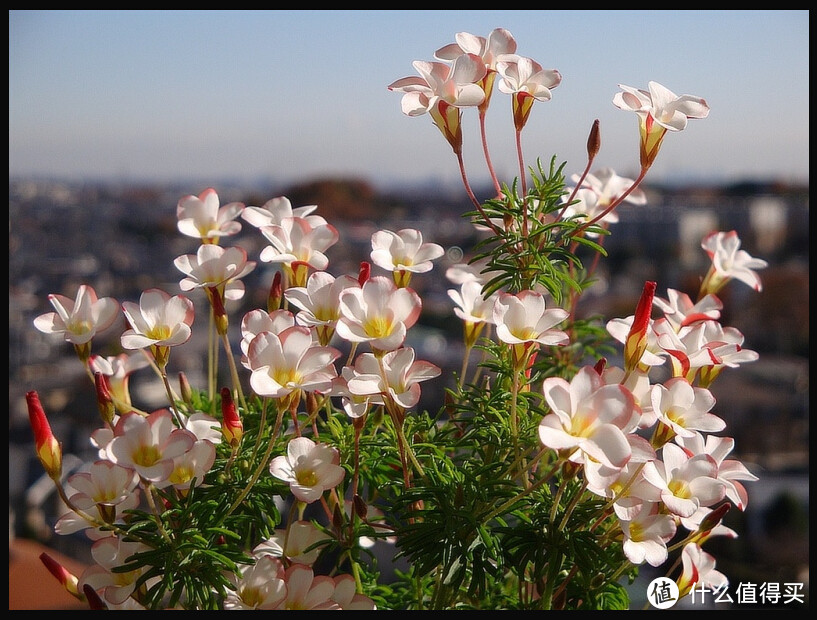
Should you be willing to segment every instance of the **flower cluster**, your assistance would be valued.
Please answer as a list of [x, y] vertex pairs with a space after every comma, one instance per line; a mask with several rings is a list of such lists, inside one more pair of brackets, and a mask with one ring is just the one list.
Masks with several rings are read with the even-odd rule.
[[[752, 473], [736, 459], [710, 387], [723, 370], [757, 360], [736, 328], [722, 326], [720, 291], [733, 280], [761, 290], [757, 271], [767, 264], [741, 250], [736, 232], [712, 232], [701, 243], [712, 264], [694, 295], [670, 288], [662, 298], [649, 280], [631, 316], [606, 320], [579, 313], [582, 293], [589, 288], [620, 203], [645, 204], [641, 184], [668, 134], [709, 113], [703, 98], [676, 94], [652, 81], [646, 91], [622, 85], [612, 103], [638, 115], [641, 173], [633, 180], [608, 168], [592, 169], [601, 142], [598, 122], [590, 130], [587, 167], [566, 183], [562, 166], [527, 168], [518, 147], [520, 177], [508, 186], [495, 176], [483, 127], [494, 87], [509, 96], [518, 145], [535, 102], [548, 102], [563, 76], [518, 53], [511, 33], [498, 28], [485, 37], [462, 32], [430, 60], [413, 63], [420, 76], [398, 79], [387, 88], [402, 94], [402, 112], [413, 117], [428, 113], [454, 151], [473, 210], [464, 214], [481, 237], [468, 261], [446, 270], [452, 314], [461, 320], [465, 355], [436, 412], [418, 410], [425, 381], [446, 381], [439, 366], [420, 358], [406, 337], [420, 319], [423, 302], [411, 283], [431, 273], [445, 249], [413, 229], [377, 231], [357, 274], [332, 274], [329, 255], [340, 234], [312, 205], [295, 207], [282, 195], [256, 207], [235, 202], [222, 206], [215, 188], [178, 200], [178, 232], [200, 243], [195, 253], [178, 256], [179, 293], [151, 287], [136, 302], [99, 298], [91, 286], [81, 286], [75, 299], [50, 295], [54, 311], [35, 318], [38, 330], [59, 335], [74, 346], [97, 397], [102, 426], [89, 437], [98, 458], [78, 473], [63, 476], [61, 448], [35, 390], [27, 394], [38, 457], [68, 509], [54, 526], [59, 534], [87, 533], [95, 564], [73, 576], [46, 555], [42, 561], [71, 593], [98, 609], [284, 609], [623, 608], [629, 603], [622, 580], [643, 565], [664, 566], [677, 550], [684, 569], [674, 577], [684, 595], [702, 579], [719, 586], [726, 578], [701, 546], [713, 535], [737, 535], [721, 522], [730, 507], [746, 509]], [[232, 317], [227, 307], [245, 296], [244, 277], [260, 266], [241, 247], [227, 245], [244, 221], [267, 242], [257, 257], [275, 270], [266, 305]], [[480, 202], [469, 185], [462, 156], [462, 114], [476, 107], [495, 196]], [[197, 317], [197, 329], [210, 330], [207, 385], [193, 387], [181, 371], [175, 388], [168, 374], [174, 348], [188, 343]], [[128, 389], [131, 373], [150, 366], [163, 381], [168, 406], [149, 412], [134, 406]], [[101, 357], [92, 351], [94, 337], [112, 326], [120, 311], [127, 320], [119, 356]], [[381, 579], [383, 554], [409, 566], [386, 583]], [[230, 342], [231, 324], [241, 333], [239, 342]]]

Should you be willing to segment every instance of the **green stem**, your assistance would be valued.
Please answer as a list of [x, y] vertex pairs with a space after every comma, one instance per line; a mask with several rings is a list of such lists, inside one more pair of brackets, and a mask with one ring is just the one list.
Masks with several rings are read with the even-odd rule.
[[[145, 487], [145, 496], [155, 520], [159, 532], [168, 544], [172, 544], [172, 540], [164, 528], [162, 523], [160, 514], [157, 508], [153, 494], [155, 488], [152, 483], [148, 482]], [[143, 483], [146, 482], [143, 478]]]
[[166, 392], [170, 404], [171, 410], [180, 429], [186, 428], [184, 422], [177, 408], [176, 401], [166, 373], [164, 368], [160, 368], [161, 376]]
[[561, 568], [563, 553], [556, 553], [553, 557], [548, 560], [548, 573], [543, 592], [541, 594], [542, 608], [546, 610], [552, 609], [555, 583]]
[[257, 466], [250, 481], [241, 492], [225, 514], [225, 518], [234, 512], [238, 508], [254, 486], [268, 462], [275, 444], [274, 438], [281, 421], [283, 410], [279, 412], [278, 420], [276, 422], [276, 432], [271, 436], [262, 459]]
[[549, 519], [550, 523], [554, 523], [556, 519], [556, 513], [562, 497], [568, 483], [568, 480], [562, 480], [553, 499], [551, 507]]
[[[255, 441], [252, 452], [251, 462], [255, 461], [257, 455], [266, 421], [268, 402], [268, 397], [264, 397], [261, 408], [260, 418]], [[274, 440], [275, 435], [274, 434], [270, 437], [270, 441]], [[283, 414], [279, 413], [279, 419]]]
[[492, 511], [483, 519], [483, 523], [487, 523], [497, 516], [502, 514], [512, 507], [516, 503], [527, 496], [547, 482], [563, 463], [566, 458], [559, 457], [544, 476], [513, 498], [505, 502], [497, 508]]
[[566, 509], [561, 522], [558, 530], [563, 531], [571, 515], [587, 486], [587, 480], [584, 478], [580, 487], [572, 498], [570, 503]]
[[614, 495], [603, 507], [601, 511], [605, 512], [610, 508], [626, 494], [635, 482], [641, 471], [646, 466], [646, 462], [640, 463], [627, 482], [621, 489], [618, 494]]

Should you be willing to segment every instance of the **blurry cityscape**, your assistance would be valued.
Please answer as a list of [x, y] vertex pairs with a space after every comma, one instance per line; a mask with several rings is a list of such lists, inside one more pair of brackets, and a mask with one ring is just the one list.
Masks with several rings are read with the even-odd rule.
[[[809, 527], [809, 186], [746, 182], [727, 186], [646, 187], [647, 206], [622, 206], [605, 246], [610, 256], [600, 262], [600, 280], [582, 302], [581, 312], [611, 318], [632, 315], [645, 280], [658, 281], [657, 295], [664, 297], [669, 287], [694, 295], [710, 261], [699, 245], [704, 235], [712, 230], [737, 230], [744, 250], [770, 264], [760, 272], [762, 293], [734, 281], [723, 291], [722, 325], [738, 328], [745, 336], [744, 346], [760, 353], [759, 361], [724, 371], [711, 388], [718, 402], [712, 411], [724, 419], [737, 447], [730, 457], [741, 460], [760, 480], [746, 483], [750, 500], [746, 511], [731, 510], [725, 523], [740, 533], [738, 540], [714, 538], [706, 544], [731, 582], [804, 583], [808, 602]], [[87, 542], [82, 534], [66, 537], [52, 534], [58, 499], [35, 456], [24, 393], [37, 390], [65, 453], [67, 470], [95, 458], [88, 437], [99, 426], [95, 396], [70, 343], [34, 329], [34, 317], [53, 310], [46, 296], [56, 292], [74, 299], [79, 284], [91, 284], [99, 295], [137, 302], [142, 291], [155, 286], [177, 295], [182, 275], [172, 262], [177, 256], [196, 252], [197, 240], [180, 235], [176, 227], [176, 204], [183, 195], [200, 193], [207, 186], [83, 183], [9, 178], [9, 488], [10, 536], [33, 539], [80, 560], [87, 560]], [[408, 335], [419, 356], [442, 367], [444, 378], [459, 370], [462, 361], [461, 328], [446, 290], [454, 287], [444, 276], [447, 267], [467, 260], [480, 233], [460, 215], [471, 208], [462, 189], [448, 193], [428, 186], [385, 192], [360, 179], [325, 179], [284, 187], [215, 186], [222, 205], [235, 200], [259, 207], [272, 197], [286, 195], [294, 206], [311, 205], [339, 231], [340, 241], [328, 251], [330, 273], [356, 275], [361, 261], [369, 260], [372, 233], [379, 229], [418, 228], [426, 240], [441, 244], [447, 251], [431, 273], [415, 275], [411, 283], [423, 300], [423, 315]], [[267, 241], [245, 222], [241, 233], [223, 244], [242, 245], [258, 266], [244, 281], [247, 291], [241, 307], [227, 308], [233, 317], [255, 308], [264, 308], [275, 268], [257, 258]], [[206, 342], [194, 339], [173, 351], [169, 372], [184, 371], [193, 385], [203, 385]], [[165, 392], [148, 368], [133, 375], [131, 385], [134, 402], [144, 409], [161, 406]], [[121, 323], [94, 341], [94, 353], [118, 355]], [[441, 403], [445, 384], [424, 383], [424, 403]], [[201, 309], [204, 298], [190, 295]]]

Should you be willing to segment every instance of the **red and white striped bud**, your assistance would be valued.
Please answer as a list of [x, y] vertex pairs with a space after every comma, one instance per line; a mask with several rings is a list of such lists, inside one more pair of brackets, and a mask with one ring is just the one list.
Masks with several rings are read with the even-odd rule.
[[112, 426], [116, 410], [115, 404], [111, 392], [107, 376], [100, 372], [94, 373], [94, 379], [97, 402], [101, 418], [107, 425]]
[[656, 281], [646, 281], [641, 297], [637, 305], [633, 322], [625, 342], [624, 355], [625, 371], [630, 372], [636, 370], [647, 347], [650, 321], [656, 287]]
[[231, 391], [228, 387], [223, 387], [221, 391], [222, 425], [222, 432], [226, 440], [232, 448], [236, 448], [239, 444], [243, 435], [243, 425], [236, 408]]
[[213, 310], [215, 326], [219, 335], [223, 336], [227, 334], [229, 324], [229, 320], [224, 305], [221, 293], [219, 291], [216, 287], [210, 287], [208, 290], [208, 295], [210, 299]]
[[44, 552], [40, 554], [39, 558], [51, 574], [56, 578], [69, 594], [84, 602], [86, 599], [84, 595], [79, 592], [78, 587], [79, 582], [78, 577], [69, 572], [66, 568], [46, 553]]
[[267, 309], [269, 313], [271, 313], [281, 308], [281, 304], [283, 297], [282, 275], [281, 271], [277, 271], [274, 276], [267, 299]]
[[37, 455], [47, 474], [55, 481], [59, 480], [62, 472], [62, 455], [61, 446], [53, 434], [36, 391], [29, 391], [26, 395], [30, 421], [34, 435]]

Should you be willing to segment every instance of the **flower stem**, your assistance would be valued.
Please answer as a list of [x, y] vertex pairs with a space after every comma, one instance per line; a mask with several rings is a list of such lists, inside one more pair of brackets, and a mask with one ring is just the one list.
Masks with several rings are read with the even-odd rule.
[[479, 122], [482, 145], [487, 167], [495, 189], [497, 196], [502, 195], [502, 190], [494, 169], [489, 152], [487, 140], [485, 121], [487, 109], [480, 109], [479, 114]]
[[498, 236], [502, 236], [502, 231], [492, 222], [483, 209], [481, 204], [476, 197], [472, 190], [465, 171], [464, 162], [461, 153], [457, 153], [458, 162], [461, 174], [461, 177], [468, 195], [474, 205], [479, 212], [484, 221], [485, 225], [487, 226]]

